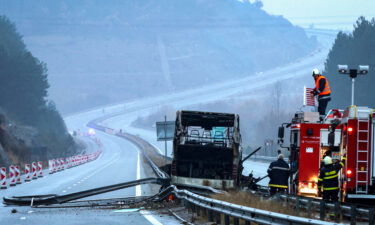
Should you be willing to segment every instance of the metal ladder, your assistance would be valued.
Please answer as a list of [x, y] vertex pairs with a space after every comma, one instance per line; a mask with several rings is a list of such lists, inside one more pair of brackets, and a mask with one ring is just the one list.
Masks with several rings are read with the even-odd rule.
[[[368, 192], [369, 177], [368, 179], [369, 164], [369, 130], [370, 126], [369, 119], [358, 119], [357, 126], [357, 134], [356, 153], [357, 157], [356, 168], [356, 193], [359, 194], [367, 194]], [[361, 173], [361, 180], [359, 180], [359, 176]], [[365, 143], [365, 147], [363, 144], [361, 145], [360, 143]], [[359, 159], [360, 155], [362, 156], [360, 161]], [[359, 186], [364, 187], [366, 188], [359, 188]], [[365, 175], [365, 179], [363, 179], [363, 175]], [[360, 169], [364, 167], [365, 170]], [[364, 138], [364, 135], [366, 139], [362, 139]], [[361, 148], [360, 150], [360, 146], [362, 146]], [[366, 129], [363, 128], [366, 127]]]

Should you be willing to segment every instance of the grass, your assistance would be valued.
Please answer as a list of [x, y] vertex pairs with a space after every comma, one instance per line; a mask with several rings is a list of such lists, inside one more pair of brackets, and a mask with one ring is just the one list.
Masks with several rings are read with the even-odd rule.
[[285, 202], [281, 202], [276, 199], [271, 199], [256, 195], [248, 192], [242, 191], [231, 191], [224, 194], [216, 194], [210, 197], [215, 199], [232, 203], [253, 208], [265, 210], [278, 213], [286, 214], [294, 216], [302, 216], [307, 217], [303, 211], [298, 215], [295, 209], [295, 207]]

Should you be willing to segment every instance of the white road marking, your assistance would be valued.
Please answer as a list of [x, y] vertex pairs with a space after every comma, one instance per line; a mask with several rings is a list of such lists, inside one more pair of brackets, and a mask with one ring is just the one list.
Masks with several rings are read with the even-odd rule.
[[27, 218], [25, 217], [20, 217], [21, 220], [25, 220]]
[[61, 191], [64, 193], [67, 191], [65, 190]]
[[140, 212], [151, 224], [156, 225], [164, 225], [161, 223], [152, 215], [151, 214], [149, 211], [145, 210], [141, 210]]
[[[156, 225], [164, 225], [158, 221], [150, 212], [145, 210], [141, 210], [140, 212], [142, 216], [144, 216], [151, 224]], [[138, 152], [137, 167], [137, 173], [136, 177], [137, 179], [141, 179], [140, 158], [141, 157], [140, 154], [142, 153]], [[141, 185], [137, 185], [136, 188], [136, 196], [141, 196], [142, 194]]]

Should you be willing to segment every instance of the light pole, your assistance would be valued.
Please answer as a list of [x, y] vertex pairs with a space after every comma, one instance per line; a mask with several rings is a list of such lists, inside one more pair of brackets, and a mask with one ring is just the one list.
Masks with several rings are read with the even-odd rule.
[[354, 101], [355, 79], [357, 76], [358, 75], [366, 75], [369, 71], [369, 66], [367, 65], [359, 65], [358, 69], [348, 69], [348, 66], [346, 65], [338, 65], [338, 72], [341, 74], [348, 74], [350, 77], [352, 81], [351, 100], [351, 105], [354, 105]]

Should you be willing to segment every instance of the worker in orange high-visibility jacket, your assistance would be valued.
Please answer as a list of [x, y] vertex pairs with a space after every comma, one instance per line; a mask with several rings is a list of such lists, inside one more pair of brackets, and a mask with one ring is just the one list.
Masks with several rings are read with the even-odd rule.
[[318, 111], [321, 117], [325, 117], [325, 113], [328, 103], [331, 99], [331, 91], [328, 80], [327, 78], [321, 75], [318, 69], [313, 69], [312, 74], [314, 78], [315, 82], [315, 87], [313, 91], [314, 96], [318, 95]]
[[318, 188], [319, 194], [322, 190], [323, 192], [323, 200], [337, 202], [338, 200], [338, 194], [340, 189], [338, 180], [339, 172], [341, 169], [345, 164], [346, 158], [346, 153], [342, 158], [341, 162], [337, 163], [334, 164], [332, 158], [329, 156], [325, 156], [323, 160], [324, 161], [324, 165], [320, 170], [318, 181]]
[[281, 154], [278, 155], [278, 160], [271, 163], [267, 171], [268, 175], [270, 179], [269, 184], [270, 190], [270, 194], [271, 196], [277, 193], [283, 193], [287, 191], [288, 187], [288, 180], [290, 172], [289, 164], [284, 161], [284, 156]]

